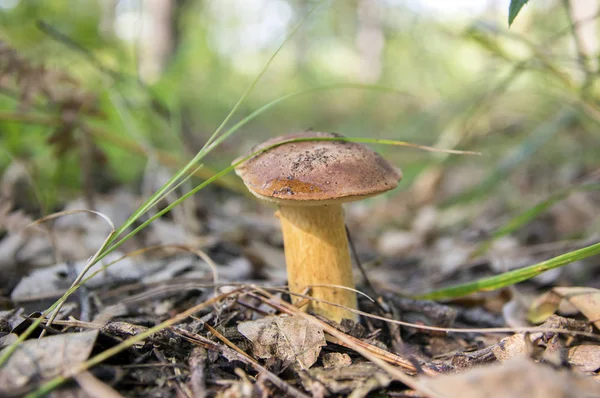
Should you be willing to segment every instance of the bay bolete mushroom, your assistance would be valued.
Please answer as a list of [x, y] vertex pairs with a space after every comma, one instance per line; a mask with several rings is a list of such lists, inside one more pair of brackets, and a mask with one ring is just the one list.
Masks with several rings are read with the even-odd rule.
[[[354, 289], [351, 261], [344, 221], [342, 204], [374, 196], [395, 188], [402, 176], [401, 171], [364, 145], [346, 141], [309, 140], [282, 144], [258, 154], [236, 167], [236, 173], [241, 177], [251, 193], [261, 199], [279, 205], [278, 214], [282, 227], [289, 288], [292, 293], [303, 293], [308, 286], [314, 298], [339, 304], [352, 309], [357, 309], [357, 300], [355, 291], [326, 285], [341, 286]], [[342, 308], [315, 301], [309, 304], [309, 308], [316, 313], [338, 322], [345, 318], [357, 320], [356, 314]], [[326, 138], [333, 139], [341, 135], [308, 131], [271, 139], [254, 148], [253, 153], [283, 142], [295, 139]]]

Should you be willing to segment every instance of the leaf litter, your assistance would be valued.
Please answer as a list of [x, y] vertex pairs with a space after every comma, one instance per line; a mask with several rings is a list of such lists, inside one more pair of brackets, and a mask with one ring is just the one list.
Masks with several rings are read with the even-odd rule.
[[[391, 251], [377, 267], [369, 263], [378, 250], [360, 235], [355, 242], [379, 298], [375, 303], [360, 297], [359, 308], [367, 313], [409, 322], [416, 326], [409, 327], [363, 316], [360, 324], [331, 325], [283, 304], [286, 296], [278, 287], [285, 282], [282, 248], [279, 229], [268, 210], [264, 215], [247, 212], [244, 201], [233, 204], [229, 197], [227, 209], [239, 209], [229, 215], [218, 206], [206, 205], [219, 200], [197, 203], [208, 216], [194, 235], [187, 236], [214, 260], [222, 284], [244, 283], [241, 291], [117, 352], [76, 380], [89, 388], [110, 389], [126, 396], [183, 394], [190, 396], [282, 396], [366, 396], [378, 391], [399, 395], [412, 389], [422, 396], [442, 396], [457, 383], [473, 386], [473, 390], [456, 390], [467, 396], [475, 391], [493, 396], [512, 393], [523, 385], [512, 383], [514, 365], [487, 368], [490, 364], [526, 361], [534, 374], [555, 379], [570, 390], [593, 396], [579, 373], [598, 378], [598, 341], [575, 333], [597, 333], [589, 324], [597, 321], [594, 289], [576, 290], [553, 289], [552, 293], [560, 298], [558, 307], [546, 308], [545, 323], [527, 332], [485, 334], [485, 327], [505, 326], [507, 313], [502, 309], [515, 299], [529, 301], [541, 287], [533, 280], [522, 284], [521, 293], [510, 289], [480, 294], [445, 304], [402, 298], [396, 289], [435, 285], [440, 277], [457, 281], [495, 271], [499, 259], [469, 264], [468, 255], [435, 261], [435, 256], [423, 255], [428, 248], [438, 250], [437, 256], [444, 256], [447, 235], [429, 223], [424, 227], [415, 222], [409, 228], [419, 237], [417, 246], [401, 249], [404, 259], [414, 258], [412, 267], [398, 265], [398, 252]], [[99, 337], [65, 363], [48, 362], [54, 373], [33, 369], [28, 374], [9, 362], [1, 368], [19, 372], [19, 379], [31, 380], [24, 388], [31, 392], [58, 372], [69, 371], [95, 355], [147, 332], [149, 328], [199, 303], [209, 300], [214, 295], [213, 270], [201, 259], [189, 253], [165, 250], [125, 258], [98, 274], [71, 297], [48, 331], [52, 334], [40, 340], [26, 340], [28, 344], [62, 336], [65, 342], [89, 329]], [[0, 315], [3, 325], [1, 345], [6, 348], [30, 324], [22, 311], [15, 317], [18, 307], [44, 309], [44, 303], [64, 292], [87, 261], [81, 259], [32, 269], [2, 291], [10, 293], [11, 308]], [[150, 228], [131, 244], [133, 249], [145, 242], [163, 242]], [[81, 224], [68, 220], [54, 223], [61, 233], [81, 229]], [[476, 247], [467, 235], [452, 237], [465, 247]], [[527, 324], [528, 313], [516, 312], [509, 315], [521, 324]], [[545, 381], [532, 379], [527, 382], [543, 391]], [[84, 307], [89, 313], [90, 323], [80, 321]], [[236, 285], [218, 287], [220, 292], [234, 291]], [[472, 327], [475, 331], [458, 333], [453, 330]], [[267, 296], [262, 291], [270, 286], [277, 289]], [[9, 384], [11, 395], [23, 390]], [[349, 225], [353, 223], [353, 207], [349, 207]], [[113, 206], [122, 206], [123, 196], [115, 200]], [[170, 236], [190, 234], [183, 229]], [[102, 205], [110, 211], [110, 197]], [[492, 373], [499, 381], [485, 381]], [[186, 228], [173, 222], [169, 228]], [[429, 209], [424, 220], [436, 213]], [[428, 330], [428, 326], [438, 326], [442, 330]], [[556, 334], [557, 329], [574, 333]], [[568, 300], [570, 308], [559, 304]], [[21, 357], [15, 351], [12, 361]], [[0, 243], [14, 235], [10, 232]], [[87, 217], [78, 217], [84, 225]], [[99, 234], [95, 244], [101, 245]], [[565, 389], [556, 389], [555, 396]]]
[[252, 351], [255, 356], [262, 359], [276, 359], [281, 361], [284, 368], [290, 365], [296, 365], [302, 370], [308, 369], [318, 360], [321, 349], [326, 343], [323, 330], [304, 319], [296, 316], [287, 316], [283, 315], [267, 317], [261, 319], [239, 323], [237, 327], [240, 333], [252, 342]]
[[49, 379], [55, 377], [88, 359], [98, 335], [97, 329], [75, 333], [66, 333], [37, 340], [29, 340], [20, 345], [5, 365], [0, 370], [0, 395], [16, 394], [20, 391], [27, 391], [26, 387], [40, 379]]

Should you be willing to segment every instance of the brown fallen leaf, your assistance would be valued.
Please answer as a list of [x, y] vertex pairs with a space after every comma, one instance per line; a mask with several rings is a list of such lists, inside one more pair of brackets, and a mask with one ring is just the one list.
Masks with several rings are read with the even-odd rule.
[[567, 300], [600, 330], [600, 290], [586, 287], [555, 287], [553, 290], [562, 297]]
[[321, 347], [326, 345], [324, 334], [323, 330], [301, 317], [281, 315], [282, 316], [271, 316], [253, 321], [243, 322], [238, 325], [238, 331], [252, 342], [253, 352], [256, 357], [267, 359], [274, 357], [281, 360], [285, 367], [295, 363], [302, 369], [309, 369], [316, 361], [321, 351]]
[[528, 309], [527, 318], [528, 321], [534, 324], [538, 324], [544, 322], [549, 317], [555, 313], [559, 308], [562, 298], [552, 290], [550, 290], [535, 298]]
[[521, 357], [499, 364], [474, 368], [464, 373], [438, 376], [434, 378], [420, 377], [420, 383], [443, 396], [467, 398], [477, 398], [484, 397], [503, 398], [523, 397], [532, 398], [555, 398], [600, 397], [600, 384], [588, 377], [564, 370], [556, 370], [549, 366], [536, 363], [532, 361]]
[[543, 321], [558, 310], [561, 300], [565, 300], [582, 313], [596, 328], [600, 329], [600, 290], [586, 287], [555, 287], [549, 292], [545, 294], [535, 301], [529, 310], [528, 318], [531, 322], [538, 323]]
[[529, 356], [530, 352], [529, 346], [532, 344], [527, 341], [525, 333], [519, 333], [502, 339], [497, 345], [493, 347], [492, 351], [497, 360], [504, 362], [517, 357]]
[[573, 347], [569, 350], [568, 359], [569, 364], [574, 367], [583, 372], [595, 372], [600, 369], [600, 345], [578, 345], [580, 346]]
[[69, 333], [26, 341], [19, 346], [10, 358], [0, 370], [0, 396], [20, 394], [25, 388], [29, 389], [34, 384], [57, 376], [76, 366], [86, 360], [91, 352], [98, 334], [98, 330], [92, 330], [79, 333]]

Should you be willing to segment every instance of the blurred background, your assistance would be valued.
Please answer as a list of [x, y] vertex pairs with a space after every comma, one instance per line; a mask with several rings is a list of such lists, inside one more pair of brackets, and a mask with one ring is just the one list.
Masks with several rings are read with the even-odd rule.
[[[62, 209], [68, 200], [83, 195], [91, 208], [96, 194], [108, 193], [120, 187], [148, 195], [202, 147], [298, 22], [302, 24], [285, 45], [229, 122], [227, 128], [273, 100], [298, 92], [258, 115], [207, 156], [199, 176], [204, 179], [227, 166], [237, 155], [269, 137], [305, 129], [337, 132], [347, 136], [392, 139], [450, 149], [478, 150], [483, 156], [434, 154], [414, 149], [380, 145], [374, 148], [405, 171], [401, 187], [383, 198], [356, 205], [349, 211], [363, 228], [396, 225], [399, 229], [412, 224], [422, 208], [435, 208], [438, 228], [466, 225], [488, 231], [561, 190], [598, 179], [600, 147], [598, 89], [598, 1], [531, 0], [508, 29], [508, 0], [348, 0], [316, 2], [309, 0], [73, 0], [44, 1], [0, 0], [0, 170], [3, 174], [4, 194], [14, 206], [37, 216]], [[534, 243], [592, 236], [598, 229], [595, 195], [575, 193], [562, 203], [563, 210], [550, 214], [552, 229], [543, 224], [526, 237]], [[209, 188], [227, 195], [243, 194], [245, 188], [231, 174]], [[149, 177], [158, 180], [144, 192]]]

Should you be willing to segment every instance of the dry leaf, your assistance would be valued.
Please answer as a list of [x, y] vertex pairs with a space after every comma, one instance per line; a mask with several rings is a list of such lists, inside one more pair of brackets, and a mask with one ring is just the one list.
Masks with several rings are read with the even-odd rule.
[[254, 355], [265, 360], [273, 357], [282, 360], [285, 366], [296, 363], [303, 369], [307, 369], [315, 363], [321, 351], [321, 347], [326, 345], [323, 330], [301, 317], [284, 315], [267, 317], [255, 321], [243, 322], [238, 325], [238, 331], [252, 342]]
[[528, 319], [532, 322], [537, 323], [541, 322], [558, 310], [561, 299], [567, 301], [580, 312], [600, 330], [600, 290], [592, 288], [582, 287], [555, 287], [549, 292], [545, 294], [533, 303], [529, 310]]
[[573, 347], [569, 350], [568, 359], [569, 364], [583, 372], [594, 372], [600, 369], [600, 345], [578, 345], [580, 346]]
[[562, 298], [552, 291], [550, 291], [541, 295], [534, 300], [531, 304], [528, 310], [527, 319], [530, 322], [536, 324], [541, 323], [556, 312], [558, 309]]
[[529, 345], [523, 333], [519, 333], [502, 339], [492, 350], [493, 354], [498, 360], [503, 362], [511, 359], [517, 357], [521, 357], [529, 355]]
[[90, 354], [98, 334], [97, 330], [78, 333], [69, 333], [26, 341], [20, 345], [0, 371], [0, 396], [12, 394], [18, 394], [20, 390], [34, 382], [50, 379], [63, 373], [86, 360]]
[[427, 378], [421, 377], [420, 383], [443, 396], [470, 398], [490, 397], [499, 398], [525, 397], [530, 398], [551, 398], [600, 397], [600, 385], [592, 379], [567, 371], [558, 371], [546, 365], [538, 364], [524, 358], [514, 358], [516, 359], [499, 364], [474, 368], [466, 372], [458, 374], [443, 375], [433, 378]]
[[591, 288], [581, 287], [556, 287], [552, 289], [562, 297], [570, 302], [575, 307], [600, 330], [600, 290]]

